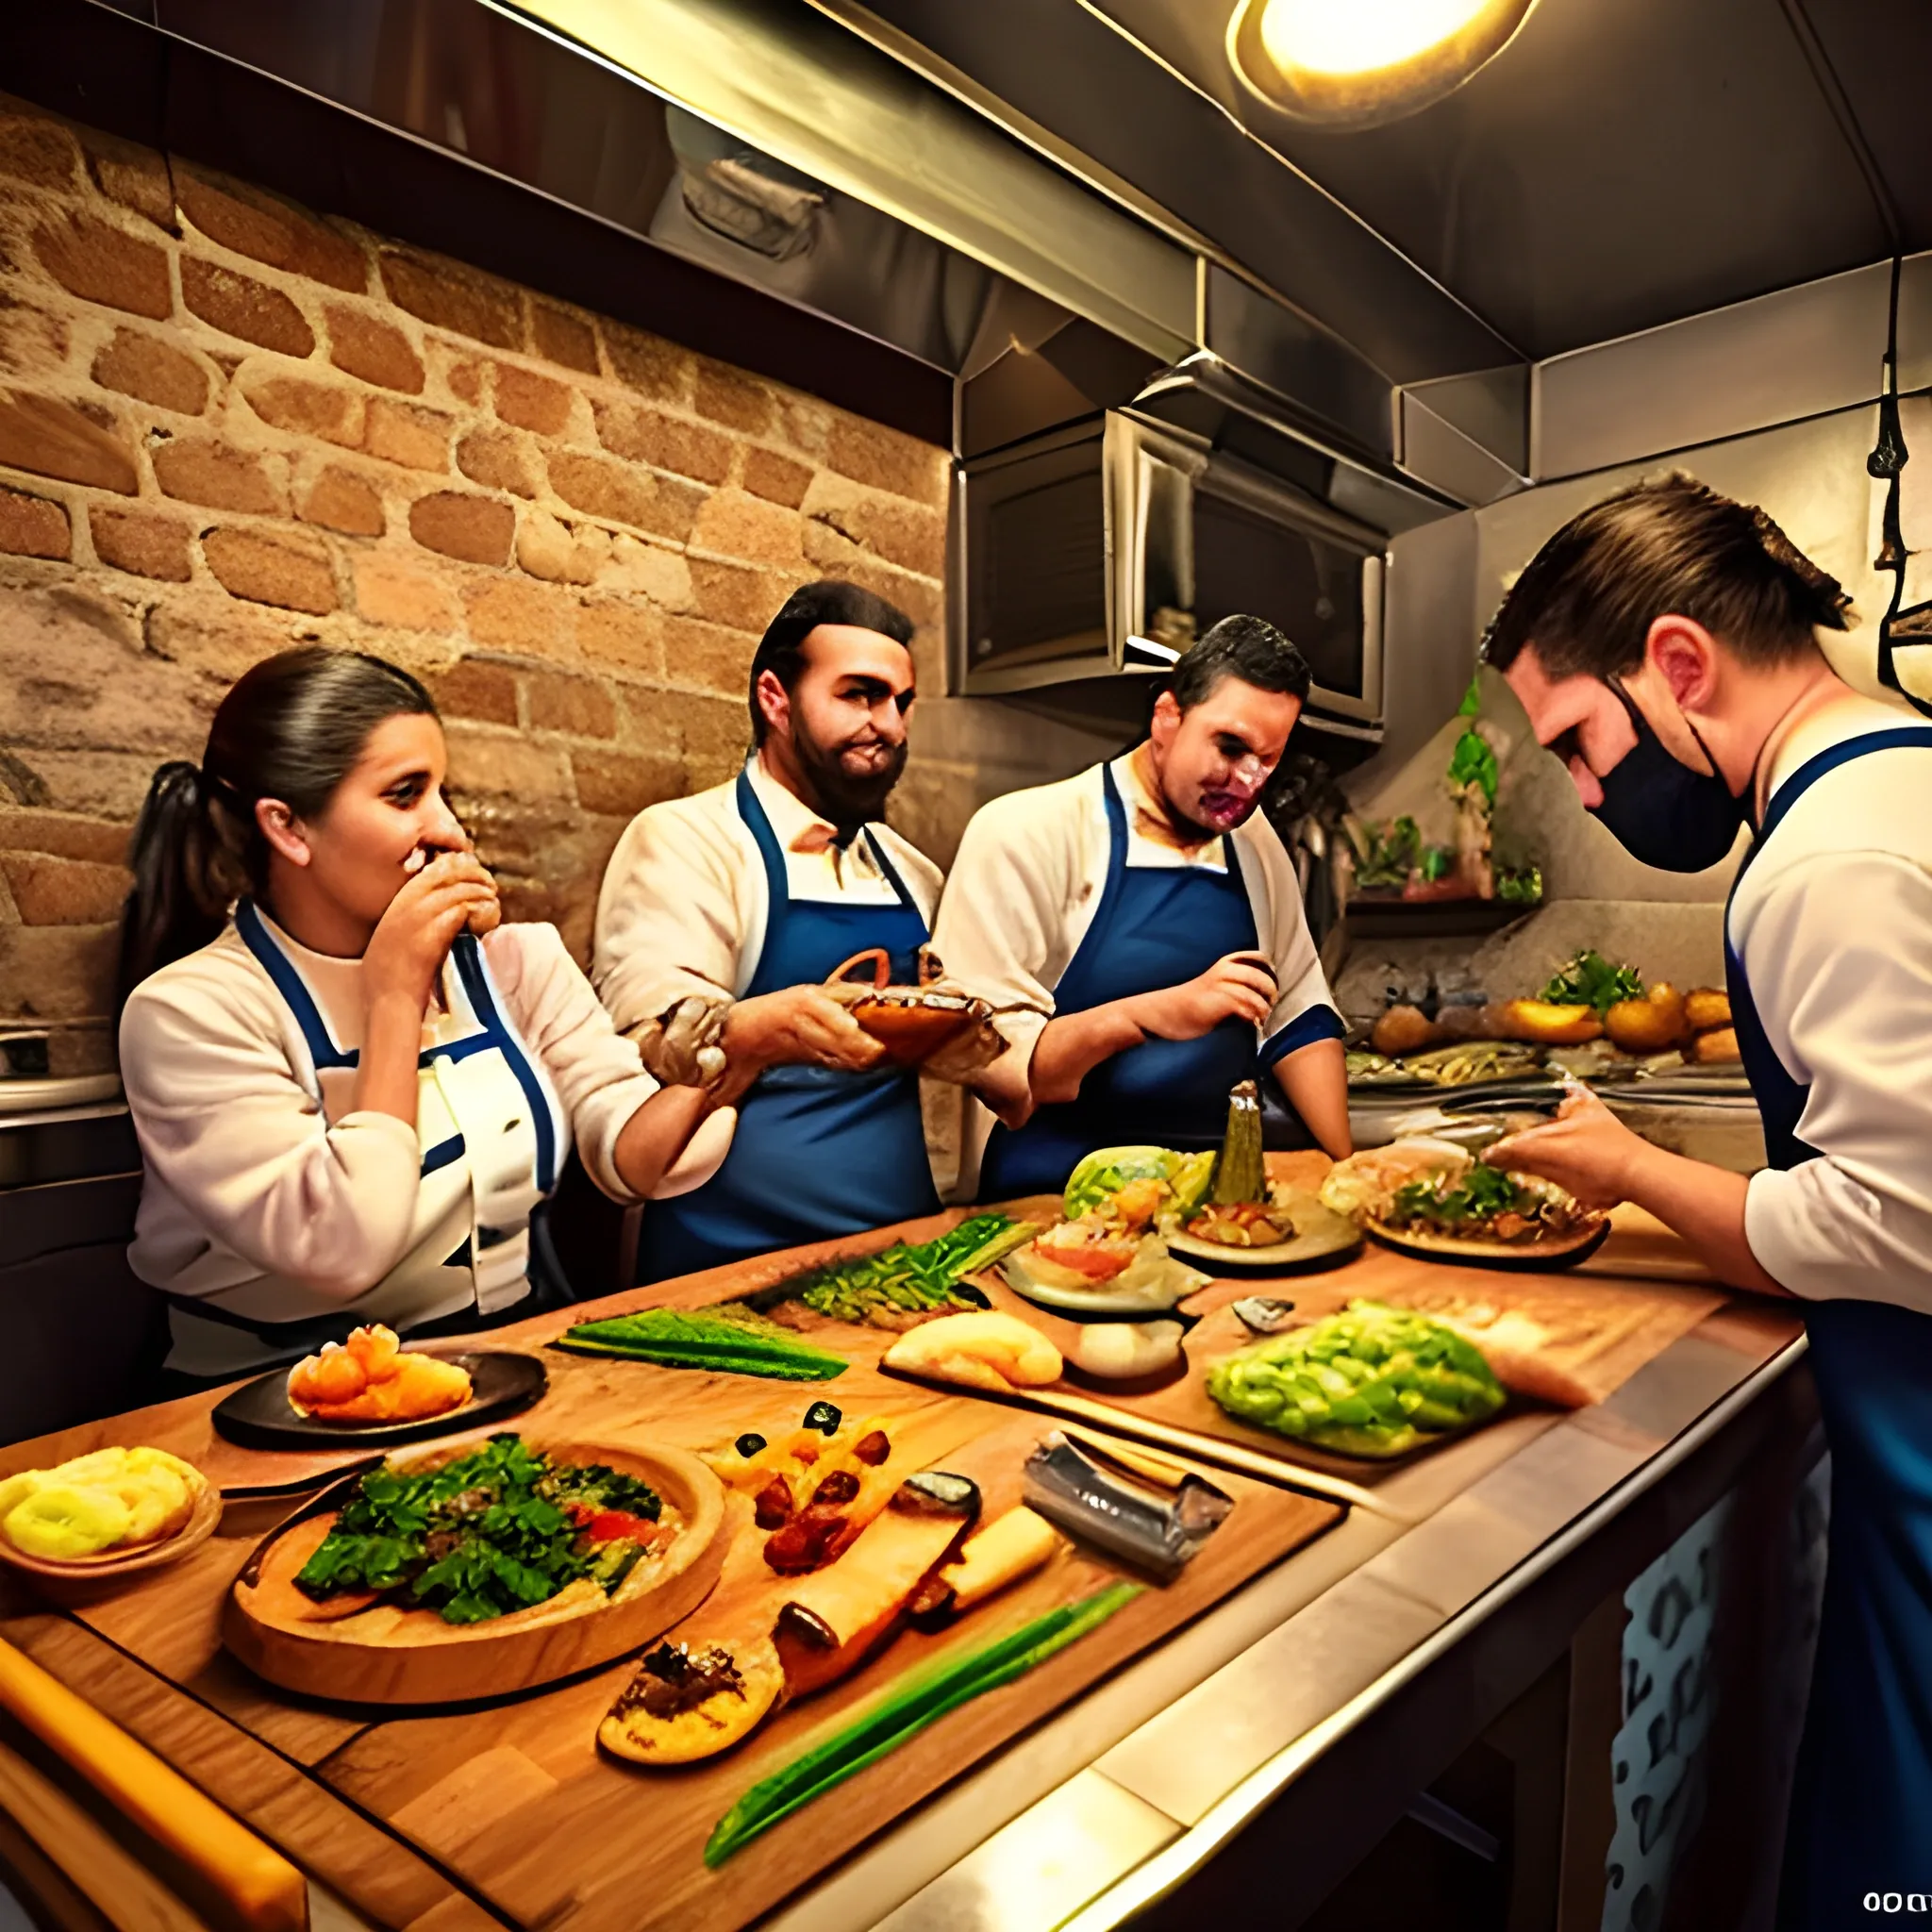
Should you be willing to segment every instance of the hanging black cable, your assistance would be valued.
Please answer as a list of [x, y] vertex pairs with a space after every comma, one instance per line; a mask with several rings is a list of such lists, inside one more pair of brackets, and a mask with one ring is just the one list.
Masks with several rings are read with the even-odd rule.
[[1847, 94], [1805, 8], [1804, 0], [1780, 0], [1782, 10], [1864, 178], [1891, 249], [1888, 329], [1876, 442], [1867, 460], [1868, 474], [1887, 483], [1880, 552], [1873, 567], [1894, 577], [1893, 589], [1878, 632], [1876, 671], [1880, 685], [1897, 692], [1921, 712], [1932, 717], [1932, 702], [1905, 690], [1895, 661], [1895, 643], [1932, 644], [1932, 602], [1905, 608], [1906, 576], [1910, 556], [1902, 534], [1902, 473], [1909, 458], [1901, 425], [1898, 390], [1898, 321], [1905, 240], [1897, 206]]
[[1932, 602], [1907, 608], [1904, 604], [1907, 573], [1911, 554], [1904, 542], [1902, 528], [1902, 474], [1910, 457], [1901, 425], [1898, 389], [1898, 320], [1903, 255], [1894, 254], [1891, 268], [1887, 341], [1877, 438], [1867, 462], [1868, 474], [1886, 482], [1881, 548], [1873, 568], [1894, 576], [1893, 589], [1878, 632], [1876, 673], [1880, 686], [1896, 691], [1923, 714], [1932, 717], [1932, 702], [1904, 688], [1897, 670], [1895, 649], [1902, 637], [1907, 645], [1932, 643]]

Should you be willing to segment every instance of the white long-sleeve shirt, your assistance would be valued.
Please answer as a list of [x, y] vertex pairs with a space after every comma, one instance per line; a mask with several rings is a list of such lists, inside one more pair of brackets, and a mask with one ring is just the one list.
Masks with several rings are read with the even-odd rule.
[[[381, 1282], [404, 1256], [417, 1202], [421, 1158], [416, 1130], [389, 1113], [346, 1109], [353, 1074], [317, 1074], [296, 1018], [232, 924], [214, 942], [156, 973], [131, 994], [120, 1028], [121, 1073], [146, 1168], [130, 1263], [138, 1276], [167, 1292], [205, 1297], [248, 1320], [278, 1324], [327, 1313]], [[505, 924], [480, 942], [509, 1019], [554, 1085], [588, 1170], [606, 1193], [629, 1200], [612, 1158], [619, 1133], [658, 1087], [619, 1036], [551, 924]], [[341, 1047], [358, 1048], [362, 1039], [361, 961], [315, 955], [277, 931]], [[442, 1044], [458, 1023], [435, 1008], [425, 1014], [422, 1045]]]
[[[768, 918], [768, 885], [762, 854], [736, 807], [734, 780], [691, 796], [650, 806], [631, 822], [614, 851], [599, 894], [592, 973], [599, 993], [620, 1029], [659, 1017], [684, 996], [741, 997], [756, 973]], [[834, 828], [771, 774], [756, 756], [747, 766], [751, 784], [784, 853], [790, 895], [797, 900], [891, 905], [897, 897], [862, 837], [841, 848], [833, 842]], [[919, 849], [881, 822], [868, 825], [930, 926], [944, 875]]]
[[[1821, 776], [1793, 805], [1743, 874], [1727, 917], [1727, 937], [1741, 963], [1769, 1043], [1788, 1074], [1808, 1091], [1797, 1135], [1819, 1158], [1752, 1177], [1744, 1228], [1752, 1252], [1773, 1278], [1800, 1297], [1877, 1299], [1932, 1313], [1932, 749], [1894, 748], [1864, 755]], [[1771, 774], [1770, 795], [1814, 756], [1845, 740], [1924, 722], [1892, 707], [1863, 699], [1809, 720], [1779, 752]]]

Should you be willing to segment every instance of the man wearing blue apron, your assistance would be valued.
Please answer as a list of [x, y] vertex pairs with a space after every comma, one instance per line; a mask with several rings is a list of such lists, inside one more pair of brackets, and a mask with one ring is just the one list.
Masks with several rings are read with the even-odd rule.
[[981, 808], [967, 829], [941, 909], [936, 945], [951, 974], [998, 1008], [1031, 1008], [1000, 1021], [1010, 1049], [974, 1084], [997, 1117], [978, 1164], [977, 1196], [988, 1201], [1059, 1191], [1078, 1159], [1099, 1145], [1150, 1143], [1192, 1150], [1220, 1143], [1231, 1086], [1271, 1070], [1315, 1141], [1337, 1157], [1349, 1151], [1342, 1031], [1306, 924], [1297, 876], [1281, 841], [1257, 808], [1310, 685], [1307, 665], [1281, 632], [1257, 617], [1232, 617], [1217, 625], [1178, 661], [1142, 745], [1066, 782], [1008, 794]]
[[907, 758], [907, 715], [915, 694], [910, 620], [885, 600], [848, 583], [820, 582], [794, 592], [766, 630], [750, 671], [754, 754], [735, 780], [693, 796], [646, 808], [619, 841], [599, 897], [593, 977], [608, 1008], [660, 1077], [702, 1085], [724, 1074], [748, 1087], [702, 1126], [678, 1172], [683, 1189], [644, 1209], [638, 1279], [653, 1282], [795, 1244], [891, 1224], [937, 1209], [915, 1076], [881, 1065], [882, 1051], [822, 987], [855, 954], [884, 948], [895, 983], [913, 983], [942, 879], [937, 868], [880, 818]]
[[1566, 758], [1583, 802], [1640, 860], [1683, 873], [1720, 864], [1747, 823], [1754, 829], [1724, 911], [1728, 981], [1738, 1041], [1764, 1124], [1768, 1167], [1748, 1179], [1651, 1147], [1582, 1094], [1552, 1124], [1500, 1144], [1491, 1158], [1557, 1181], [1588, 1201], [1636, 1201], [1689, 1240], [1724, 1281], [1802, 1300], [1832, 1458], [1830, 1545], [1824, 1619], [1786, 1848], [1779, 1924], [1816, 1932], [1864, 1922], [1867, 1894], [1924, 1892], [1932, 1834], [1932, 727], [1842, 683], [1818, 648], [1816, 627], [1844, 628], [1844, 598], [1767, 517], [1680, 476], [1624, 492], [1584, 513], [1554, 536], [1514, 586], [1493, 625], [1487, 653], [1523, 700], [1539, 741]]

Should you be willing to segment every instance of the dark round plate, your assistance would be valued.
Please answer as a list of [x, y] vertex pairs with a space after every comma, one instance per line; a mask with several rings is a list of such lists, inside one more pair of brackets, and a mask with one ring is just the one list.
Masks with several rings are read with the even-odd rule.
[[273, 1370], [231, 1392], [212, 1411], [217, 1432], [244, 1447], [270, 1448], [334, 1446], [381, 1448], [457, 1433], [529, 1407], [545, 1392], [548, 1378], [541, 1361], [532, 1356], [506, 1351], [448, 1351], [424, 1350], [467, 1369], [473, 1379], [473, 1398], [459, 1408], [424, 1420], [395, 1424], [354, 1425], [328, 1424], [300, 1415], [287, 1401], [288, 1366]]
[[1607, 1215], [1595, 1231], [1579, 1240], [1528, 1249], [1511, 1248], [1502, 1243], [1462, 1242], [1447, 1238], [1413, 1236], [1370, 1222], [1369, 1230], [1377, 1241], [1399, 1252], [1428, 1260], [1509, 1272], [1555, 1272], [1572, 1268], [1596, 1252], [1607, 1238], [1611, 1227]]

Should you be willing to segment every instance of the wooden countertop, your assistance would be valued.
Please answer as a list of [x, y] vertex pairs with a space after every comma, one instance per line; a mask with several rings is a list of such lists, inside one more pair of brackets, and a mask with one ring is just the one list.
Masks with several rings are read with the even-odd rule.
[[[596, 1757], [590, 1737], [628, 1665], [486, 1710], [403, 1717], [301, 1702], [252, 1678], [217, 1645], [214, 1616], [245, 1553], [291, 1502], [231, 1503], [223, 1534], [152, 1588], [56, 1607], [36, 1601], [10, 1574], [0, 1585], [0, 1633], [106, 1711], [375, 1923], [435, 1931], [495, 1923], [597, 1927], [736, 1925], [769, 1911], [791, 1885], [736, 1880], [727, 1865], [706, 1892], [668, 1893], [649, 1854], [664, 1808], [646, 1780]], [[217, 1397], [202, 1395], [0, 1449], [0, 1472], [48, 1464], [108, 1442], [153, 1442], [191, 1457], [225, 1487], [302, 1480], [356, 1457], [246, 1452], [215, 1437], [208, 1418]], [[646, 1306], [701, 1306], [782, 1278], [832, 1253], [871, 1250], [892, 1238], [924, 1239], [962, 1218], [957, 1211], [869, 1237], [764, 1258], [492, 1331], [491, 1345], [538, 1347], [574, 1321]], [[1375, 1497], [1396, 1520], [1420, 1524], [1563, 1418], [1553, 1413], [1514, 1417], [1391, 1474]], [[562, 1418], [580, 1437], [588, 1424], [637, 1429], [641, 1374], [689, 1385], [721, 1380], [549, 1354], [553, 1392], [523, 1420]], [[1253, 1509], [1269, 1532], [1259, 1562], [1236, 1562], [1237, 1543], [1211, 1544], [1185, 1575], [1196, 1581], [1166, 1627], [1208, 1608], [1340, 1513], [1285, 1489]], [[984, 1435], [1013, 1411], [912, 1389], [857, 1366], [835, 1388], [843, 1407], [920, 1415], [936, 1441]], [[1691, 1339], [1737, 1355], [1740, 1376], [1788, 1341], [1796, 1324], [1779, 1313], [1743, 1305], [1701, 1315]], [[1378, 1253], [1373, 1293], [1467, 1289], [1468, 1272]], [[905, 1805], [939, 1790], [968, 1759], [913, 1743], [893, 1760]], [[761, 1383], [740, 1398], [750, 1428], [760, 1411], [798, 1406], [798, 1389]], [[835, 1856], [846, 1855], [896, 1814], [888, 1805], [839, 1828]], [[1682, 1253], [1643, 1256], [1658, 1240], [1642, 1230], [1631, 1257], [1647, 1274], [1685, 1274]], [[1628, 1442], [1632, 1425], [1609, 1406], [1569, 1420]], [[997, 1748], [1042, 1710], [1008, 1711], [974, 1747]], [[1076, 1673], [1057, 1687], [1059, 1704], [1084, 1688]], [[660, 1398], [650, 1426], [677, 1435]], [[863, 1673], [843, 1702], [877, 1688]], [[739, 1872], [758, 1873], [748, 1851]]]

